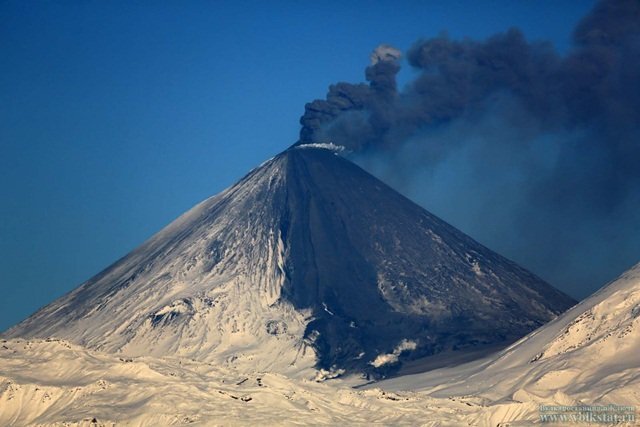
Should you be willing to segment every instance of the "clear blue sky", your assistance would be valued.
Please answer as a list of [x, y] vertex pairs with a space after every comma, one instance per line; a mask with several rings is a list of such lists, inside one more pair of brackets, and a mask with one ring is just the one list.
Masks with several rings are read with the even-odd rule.
[[[380, 43], [389, 43], [405, 50], [421, 37], [431, 37], [446, 29], [452, 37], [472, 36], [478, 39], [516, 25], [531, 39], [550, 39], [561, 51], [568, 47], [572, 26], [592, 7], [592, 0], [417, 1], [127, 2], [76, 1], [34, 2], [0, 0], [0, 330], [10, 326], [120, 258], [195, 203], [227, 187], [253, 167], [293, 143], [299, 131], [298, 121], [306, 102], [325, 95], [328, 84], [339, 81], [362, 82], [370, 51]], [[406, 81], [411, 72], [404, 67], [399, 80]]]

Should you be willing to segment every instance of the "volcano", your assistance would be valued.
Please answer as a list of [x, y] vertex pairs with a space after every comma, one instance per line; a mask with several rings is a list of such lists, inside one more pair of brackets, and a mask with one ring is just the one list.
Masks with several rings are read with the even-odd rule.
[[227, 190], [195, 206], [135, 250], [66, 295], [48, 305], [4, 333], [4, 337], [38, 338], [55, 337], [100, 350], [134, 356], [173, 356], [281, 372], [310, 367], [327, 370], [366, 371], [385, 369], [408, 359], [513, 340], [547, 322], [574, 304], [573, 300], [524, 269], [483, 246], [382, 183], [326, 145], [294, 146], [262, 164]]

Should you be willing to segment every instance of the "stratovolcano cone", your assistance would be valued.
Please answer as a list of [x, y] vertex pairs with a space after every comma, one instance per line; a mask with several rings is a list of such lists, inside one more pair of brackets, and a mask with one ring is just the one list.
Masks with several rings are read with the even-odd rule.
[[57, 337], [94, 348], [131, 355], [173, 356], [284, 372], [309, 366], [360, 371], [397, 365], [398, 360], [519, 338], [567, 309], [575, 302], [531, 273], [480, 244], [411, 201], [330, 149], [304, 145], [291, 148], [258, 167], [230, 188], [194, 207], [131, 253], [68, 294], [51, 303], [3, 334], [8, 337]]

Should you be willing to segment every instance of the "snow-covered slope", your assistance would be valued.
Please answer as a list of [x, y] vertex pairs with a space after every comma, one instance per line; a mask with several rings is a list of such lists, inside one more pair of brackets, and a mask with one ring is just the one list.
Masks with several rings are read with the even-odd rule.
[[555, 320], [530, 334], [492, 358], [457, 367], [380, 382], [375, 386], [390, 390], [413, 389], [422, 391], [433, 397], [465, 396], [474, 404], [480, 404], [484, 408], [479, 420], [491, 426], [505, 421], [517, 426], [517, 421], [537, 419], [539, 404], [574, 405], [640, 405], [640, 263]]
[[[7, 332], [7, 336], [60, 337], [92, 348], [129, 355], [176, 355], [192, 358], [258, 365], [262, 368], [283, 371], [291, 365], [313, 366], [315, 359], [312, 349], [304, 345], [303, 336], [310, 312], [294, 309], [293, 305], [281, 299], [280, 295], [285, 278], [284, 265], [285, 250], [279, 223], [279, 211], [282, 201], [277, 190], [285, 187], [284, 161], [271, 160], [245, 177], [240, 183], [197, 205], [131, 253], [68, 294], [50, 304]], [[270, 358], [256, 357], [265, 353], [270, 354]]]
[[179, 356], [203, 361], [292, 373], [312, 366], [360, 370], [391, 365], [399, 359], [518, 338], [564, 311], [573, 301], [535, 276], [484, 247], [415, 204], [331, 150], [314, 147], [296, 147], [286, 151], [258, 167], [228, 190], [197, 205], [134, 251], [65, 296], [48, 305], [3, 335], [7, 337], [58, 337], [94, 349], [130, 355]]

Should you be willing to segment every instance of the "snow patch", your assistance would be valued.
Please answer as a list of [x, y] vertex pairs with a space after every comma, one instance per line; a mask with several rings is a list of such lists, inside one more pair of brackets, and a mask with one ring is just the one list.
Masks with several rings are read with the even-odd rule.
[[476, 275], [480, 276], [484, 276], [484, 273], [482, 272], [478, 262], [476, 261], [475, 260], [472, 264], [472, 269]]
[[343, 146], [334, 144], [331, 142], [326, 143], [309, 143], [303, 144], [296, 146], [297, 149], [316, 148], [325, 149], [339, 153], [343, 152], [347, 149]]
[[333, 316], [334, 316], [334, 313], [329, 310], [325, 302], [322, 303], [324, 311]]

